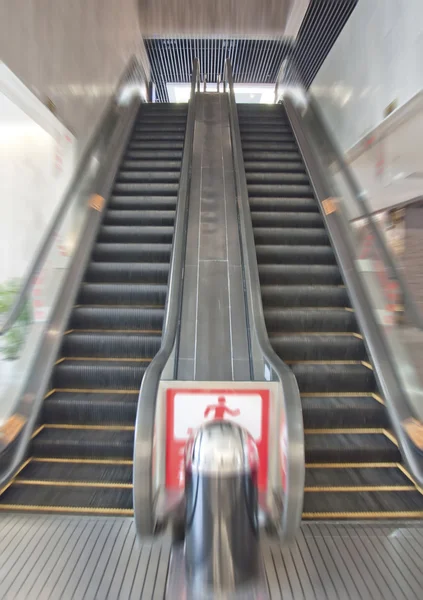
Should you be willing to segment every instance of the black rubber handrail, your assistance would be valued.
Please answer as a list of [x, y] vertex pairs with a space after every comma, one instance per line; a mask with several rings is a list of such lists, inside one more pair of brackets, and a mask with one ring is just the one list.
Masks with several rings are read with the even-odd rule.
[[[188, 217], [189, 188], [191, 172], [195, 117], [196, 90], [199, 90], [200, 72], [198, 59], [194, 59], [191, 81], [191, 89], [179, 186], [171, 262], [161, 348], [146, 370], [141, 386], [136, 419], [134, 448], [133, 499], [135, 522], [138, 536], [150, 536], [156, 534], [156, 506], [158, 494], [155, 485], [154, 449], [156, 408], [160, 382], [165, 368], [172, 356], [175, 356], [181, 315], [185, 252]], [[174, 368], [178, 362], [174, 359]]]
[[[57, 232], [67, 213], [72, 203], [72, 198], [76, 191], [82, 177], [87, 168], [104, 129], [104, 124], [117, 108], [116, 100], [123, 85], [130, 77], [131, 73], [138, 71], [145, 78], [145, 73], [137, 58], [133, 55], [120, 78], [114, 92], [102, 114], [97, 125], [84, 150], [61, 202], [52, 219], [40, 245], [37, 250], [27, 271], [19, 291], [0, 328], [0, 336], [6, 334], [17, 321], [25, 307], [30, 291], [34, 284], [35, 278], [42, 268], [48, 253], [55, 241]], [[145, 79], [144, 84], [148, 83]]]

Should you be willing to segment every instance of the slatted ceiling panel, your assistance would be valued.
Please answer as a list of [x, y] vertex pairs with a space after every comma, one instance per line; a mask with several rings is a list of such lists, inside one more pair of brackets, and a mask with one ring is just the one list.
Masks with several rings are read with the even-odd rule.
[[287, 56], [291, 49], [291, 42], [280, 39], [267, 40], [259, 39], [237, 39], [215, 38], [211, 39], [193, 38], [177, 38], [169, 39], [145, 39], [148, 56], [150, 60], [153, 80], [156, 85], [158, 101], [169, 102], [166, 83], [186, 83], [190, 81], [193, 57], [198, 57], [200, 61], [202, 81], [205, 75], [208, 82], [217, 82], [218, 76], [223, 76], [225, 58], [230, 57], [233, 69], [234, 81], [238, 83], [273, 83], [276, 79], [281, 61]]

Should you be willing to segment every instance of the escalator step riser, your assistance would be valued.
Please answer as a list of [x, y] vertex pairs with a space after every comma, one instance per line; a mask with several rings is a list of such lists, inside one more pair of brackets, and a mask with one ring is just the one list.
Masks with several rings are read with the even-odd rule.
[[117, 182], [114, 186], [113, 195], [128, 195], [132, 196], [136, 195], [141, 196], [167, 196], [165, 195], [176, 197], [178, 192], [179, 183], [121, 183]]
[[298, 152], [297, 146], [294, 142], [292, 143], [268, 141], [264, 142], [265, 141], [253, 141], [247, 140], [242, 143], [243, 148], [247, 151], [252, 151], [263, 152], [267, 151], [292, 152]]
[[123, 330], [128, 329], [132, 330], [139, 329], [160, 331], [162, 329], [164, 316], [164, 308], [117, 308], [107, 307], [103, 308], [97, 307], [78, 307], [73, 310], [68, 328], [77, 329], [114, 329]]
[[281, 197], [295, 197], [302, 196], [312, 198], [314, 197], [312, 189], [310, 185], [295, 185], [297, 184], [278, 185], [250, 184], [248, 187], [248, 191], [251, 198], [258, 197], [274, 197], [272, 198]]
[[329, 487], [338, 486], [351, 487], [374, 486], [375, 484], [379, 486], [406, 486], [410, 485], [410, 481], [406, 475], [399, 469], [394, 467], [378, 467], [376, 468], [363, 466], [362, 468], [307, 468], [305, 474], [305, 487]]
[[185, 134], [186, 126], [186, 118], [183, 116], [177, 118], [173, 117], [167, 118], [163, 117], [139, 124], [134, 128], [134, 134], [146, 132], [161, 132], [165, 136], [166, 132], [177, 132]]
[[132, 183], [139, 185], [150, 184], [179, 184], [179, 171], [161, 172], [163, 171], [143, 171], [139, 172], [131, 171], [120, 171], [116, 179], [115, 190], [117, 185]]
[[131, 150], [128, 148], [124, 155], [124, 161], [138, 161], [142, 160], [149, 161], [182, 161], [182, 149], [154, 150]]
[[[356, 513], [363, 513], [364, 518], [367, 518], [369, 514], [374, 513], [379, 517], [382, 517], [383, 513], [387, 513], [387, 519], [392, 518], [389, 513], [398, 513], [395, 519], [408, 519], [407, 511], [422, 513], [422, 497], [417, 490], [406, 492], [401, 491], [363, 492], [347, 494], [340, 492], [328, 492], [324, 494], [317, 492], [307, 492], [304, 496], [304, 513], [332, 513], [331, 518], [337, 518], [335, 513], [351, 513], [355, 521], [361, 517], [353, 515]], [[343, 518], [342, 514], [338, 518]]]
[[367, 356], [363, 341], [353, 336], [322, 334], [309, 335], [305, 334], [292, 334], [286, 335], [271, 336], [270, 340], [271, 344], [280, 358], [285, 361], [319, 361], [323, 360], [332, 361], [355, 361], [366, 360]]
[[154, 284], [149, 285], [127, 284], [92, 284], [86, 283], [81, 286], [77, 304], [104, 305], [104, 306], [111, 305], [117, 306], [121, 305], [128, 306], [165, 306], [167, 291], [167, 286]]
[[308, 246], [313, 245], [328, 245], [329, 241], [328, 234], [324, 228], [272, 228], [268, 227], [266, 228], [254, 227], [254, 236], [256, 244], [288, 244], [299, 245], [304, 244]]
[[262, 291], [262, 297], [265, 308], [272, 307], [282, 308], [285, 307], [314, 307], [350, 307], [350, 303], [347, 292], [345, 288], [328, 286], [280, 286], [263, 286]]
[[253, 227], [281, 227], [304, 228], [308, 227], [321, 228], [323, 227], [323, 221], [321, 216], [319, 213], [307, 212], [304, 213], [298, 212], [297, 213], [280, 211], [272, 212], [260, 212], [252, 211], [251, 214]]
[[338, 266], [314, 265], [304, 265], [268, 264], [259, 266], [259, 271], [260, 281], [262, 285], [272, 284], [295, 285], [342, 285], [343, 281]]
[[317, 310], [309, 309], [282, 309], [278, 308], [276, 309], [266, 309], [264, 312], [268, 332], [301, 332], [305, 331], [310, 332], [324, 331], [341, 332], [358, 332], [358, 326], [353, 312], [341, 309], [321, 309]]
[[372, 393], [376, 392], [376, 383], [374, 378], [373, 371], [360, 364], [342, 365], [338, 365], [334, 363], [322, 364], [313, 364], [295, 363], [290, 366], [297, 380], [300, 392], [305, 393], [340, 393], [359, 392]]
[[69, 357], [122, 358], [129, 358], [136, 359], [145, 358], [149, 359], [153, 358], [160, 348], [161, 342], [161, 334], [135, 334], [103, 333], [99, 332], [87, 333], [73, 332], [64, 336], [62, 347], [62, 356]]
[[300, 246], [292, 245], [257, 245], [256, 248], [258, 263], [262, 265], [266, 264], [297, 265], [336, 265], [336, 260], [331, 246], [310, 246], [304, 245]]
[[295, 162], [303, 160], [300, 154], [297, 149], [287, 151], [275, 150], [270, 151], [265, 149], [261, 150], [250, 150], [244, 147], [243, 150], [244, 162], [256, 162], [265, 161], [277, 167], [282, 162], [286, 162], [290, 161]]
[[106, 263], [96, 262], [90, 264], [87, 269], [84, 280], [88, 282], [102, 282], [109, 283], [113, 282], [126, 283], [166, 284], [168, 280], [169, 268], [169, 263]]
[[307, 174], [299, 172], [283, 172], [271, 171], [273, 172], [261, 173], [262, 172], [247, 173], [246, 176], [248, 187], [255, 185], [272, 186], [272, 187], [282, 185], [309, 185], [309, 179]]
[[372, 397], [326, 397], [303, 397], [302, 401], [304, 428], [309, 429], [344, 428], [386, 428], [390, 426], [388, 417], [383, 405]]
[[399, 449], [382, 434], [368, 434], [364, 433], [356, 434], [309, 434], [305, 433], [305, 455], [306, 463], [350, 463], [365, 462], [369, 463], [380, 462], [399, 462], [401, 459]]
[[288, 197], [252, 197], [249, 202], [251, 211], [264, 213], [280, 211], [297, 213], [315, 213], [320, 214], [318, 206], [314, 198]]
[[98, 242], [103, 243], [107, 242], [114, 243], [171, 243], [173, 236], [173, 227], [167, 227], [163, 226], [159, 227], [138, 226], [101, 226], [98, 238]]
[[131, 141], [128, 147], [128, 153], [133, 151], [144, 150], [144, 151], [151, 150], [151, 151], [166, 150], [173, 151], [178, 150], [183, 151], [183, 141], [161, 141], [157, 140], [151, 141], [144, 140], [146, 141]]
[[134, 431], [106, 429], [102, 430], [94, 429], [51, 429], [47, 428], [35, 437], [31, 443], [33, 455], [40, 458], [48, 458], [52, 457], [63, 458], [101, 458], [132, 459], [133, 455]]
[[185, 133], [184, 130], [180, 131], [168, 130], [160, 130], [156, 131], [152, 130], [145, 130], [141, 128], [135, 131], [134, 132], [131, 138], [131, 142], [142, 142], [146, 141], [148, 142], [152, 141], [167, 142], [174, 141], [179, 143], [183, 143]]
[[280, 131], [279, 130], [273, 131], [268, 131], [261, 133], [255, 131], [251, 131], [247, 129], [243, 129], [241, 132], [241, 138], [242, 144], [255, 143], [273, 143], [290, 144], [295, 143], [295, 139], [292, 133]]
[[99, 243], [94, 246], [92, 258], [95, 261], [110, 262], [114, 262], [118, 265], [122, 262], [170, 262], [172, 244], [103, 244]]
[[42, 416], [43, 422], [50, 424], [95, 425], [117, 425], [132, 426], [135, 422], [138, 403], [138, 395], [132, 395], [133, 402], [122, 402], [120, 398], [121, 394], [115, 394], [115, 401], [106, 403], [94, 402], [89, 398], [82, 400], [74, 399], [55, 401], [53, 396], [49, 398], [44, 402]]
[[132, 484], [132, 465], [118, 464], [94, 464], [66, 462], [62, 463], [57, 463], [45, 461], [31, 461], [20, 474], [21, 479], [36, 481], [52, 481], [89, 482], [127, 484]]
[[121, 168], [121, 172], [128, 172], [132, 171], [139, 172], [149, 171], [162, 172], [177, 172], [179, 176], [181, 165], [181, 161], [179, 160], [132, 160], [127, 159], [122, 162]]
[[152, 196], [148, 195], [130, 196], [131, 195], [125, 196], [113, 195], [109, 203], [108, 209], [127, 210], [163, 210], [167, 211], [170, 210], [174, 211], [176, 208], [177, 200], [177, 196]]
[[141, 210], [137, 211], [129, 210], [108, 210], [105, 216], [103, 223], [105, 225], [123, 225], [134, 226], [138, 225], [151, 226], [174, 226], [175, 215], [175, 211], [155, 210], [157, 211], [147, 210]]
[[267, 173], [269, 172], [282, 174], [283, 173], [306, 173], [304, 165], [301, 161], [297, 161], [287, 160], [289, 161], [276, 163], [272, 161], [245, 161], [244, 166], [248, 177], [260, 173]]
[[96, 365], [90, 364], [82, 364], [82, 361], [66, 361], [57, 365], [54, 370], [53, 377], [53, 387], [58, 389], [123, 390], [139, 390], [144, 373], [147, 367], [146, 363], [138, 363], [133, 366], [123, 363], [118, 366], [111, 366], [108, 361], [103, 362], [99, 361]]

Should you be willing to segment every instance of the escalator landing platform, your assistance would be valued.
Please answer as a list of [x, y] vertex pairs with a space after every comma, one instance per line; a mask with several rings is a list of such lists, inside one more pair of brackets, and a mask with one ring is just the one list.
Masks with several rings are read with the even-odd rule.
[[[172, 548], [168, 539], [162, 538], [142, 544], [137, 541], [133, 520], [129, 518], [89, 517], [5, 513], [0, 516], [0, 587], [2, 599], [30, 600], [51, 598], [70, 599], [137, 599], [147, 600], [164, 598]], [[281, 548], [280, 544], [263, 540], [262, 551], [271, 600], [346, 599], [418, 599], [422, 597], [423, 583], [423, 521], [406, 522], [335, 523], [330, 522], [304, 523], [294, 544], [289, 548]]]

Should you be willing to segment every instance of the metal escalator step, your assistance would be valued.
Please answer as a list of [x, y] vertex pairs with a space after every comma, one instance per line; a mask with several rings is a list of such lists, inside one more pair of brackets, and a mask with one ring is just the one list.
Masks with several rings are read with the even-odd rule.
[[342, 395], [342, 393], [359, 392], [376, 393], [376, 384], [373, 372], [364, 365], [360, 363], [350, 363], [338, 364], [334, 362], [326, 363], [295, 363], [290, 366], [297, 379], [298, 386], [302, 394], [313, 393], [319, 394], [326, 393], [336, 393]]
[[179, 171], [132, 171], [120, 170], [116, 178], [116, 182], [115, 187], [127, 183], [146, 184], [157, 184], [178, 183], [180, 175]]
[[280, 163], [288, 161], [301, 161], [302, 157], [297, 148], [286, 150], [277, 149], [273, 150], [263, 149], [259, 150], [255, 149], [250, 150], [243, 146], [243, 154], [245, 162], [252, 161], [262, 161], [271, 162], [277, 166]]
[[260, 172], [248, 173], [246, 176], [248, 187], [255, 185], [269, 186], [288, 185], [309, 185], [309, 178], [306, 173], [296, 172], [284, 172], [272, 171], [264, 173]]
[[162, 244], [150, 243], [146, 244], [106, 243], [108, 244], [97, 243], [94, 247], [92, 258], [95, 261], [109, 262], [110, 263], [114, 262], [118, 264], [122, 262], [170, 262], [171, 253], [172, 247], [172, 243]]
[[278, 334], [270, 336], [270, 341], [272, 346], [281, 359], [287, 362], [298, 361], [354, 361], [367, 360], [367, 353], [362, 339], [355, 337], [355, 334], [350, 333], [344, 334], [336, 334], [319, 332], [311, 335], [306, 333]]
[[303, 244], [308, 245], [329, 245], [329, 238], [326, 229], [323, 227], [319, 228], [311, 227], [304, 228], [284, 227], [254, 227], [254, 236], [256, 244], [288, 244], [299, 245]]
[[140, 172], [144, 171], [169, 172], [176, 171], [179, 173], [181, 166], [181, 160], [143, 160], [133, 160], [125, 159], [122, 163], [120, 168], [121, 172], [133, 171]]
[[172, 211], [176, 209], [177, 200], [177, 196], [161, 196], [139, 195], [120, 195], [114, 194], [109, 202], [108, 209], [127, 210], [170, 210]]
[[297, 144], [293, 141], [288, 143], [286, 142], [268, 141], [262, 141], [244, 140], [242, 143], [242, 147], [247, 151], [253, 151], [260, 152], [269, 151], [290, 152], [288, 151], [298, 152]]
[[82, 332], [74, 331], [64, 336], [61, 350], [62, 356], [67, 357], [102, 358], [123, 359], [152, 359], [160, 348], [161, 342], [161, 333], [144, 333], [90, 332]]
[[167, 291], [167, 285], [163, 284], [149, 284], [145, 285], [139, 284], [117, 284], [95, 283], [82, 283], [78, 298], [78, 304], [100, 305], [104, 306], [109, 305], [123, 305], [128, 306], [132, 305], [143, 306], [164, 306], [166, 301]]
[[263, 284], [268, 284], [299, 285], [303, 284], [314, 285], [342, 285], [343, 281], [338, 267], [335, 265], [320, 265], [308, 264], [304, 265], [278, 264], [259, 264], [259, 270], [260, 282]]
[[254, 211], [251, 212], [253, 227], [278, 227], [303, 228], [312, 227], [319, 228], [323, 227], [323, 221], [321, 216], [319, 213], [309, 212], [296, 212], [298, 213], [279, 211], [270, 212], [272, 211], [265, 212], [261, 211], [258, 212]]
[[262, 131], [261, 132], [256, 130], [252, 131], [248, 128], [241, 128], [241, 138], [242, 144], [250, 142], [260, 142], [271, 143], [275, 142], [280, 143], [294, 143], [295, 139], [292, 133], [288, 130], [282, 130], [277, 127], [276, 126], [274, 130]]
[[310, 197], [251, 197], [249, 202], [251, 211], [258, 213], [274, 212], [279, 211], [287, 212], [316, 213], [320, 214], [318, 206], [314, 198]]
[[102, 428], [75, 427], [45, 426], [31, 441], [31, 450], [34, 456], [40, 458], [78, 458], [121, 459], [132, 460], [133, 456], [134, 434], [134, 429], [123, 429], [106, 427]]
[[296, 197], [301, 196], [314, 198], [313, 191], [311, 185], [306, 184], [302, 185], [296, 184], [291, 184], [248, 184], [248, 190], [250, 198], [267, 196], [270, 197]]
[[65, 360], [54, 367], [52, 383], [53, 387], [65, 390], [73, 389], [78, 390], [139, 390], [143, 376], [148, 365], [148, 362], [132, 361], [103, 361], [99, 360], [95, 361], [83, 360]]
[[131, 141], [129, 142], [128, 151], [129, 152], [140, 150], [150, 150], [154, 151], [163, 150], [169, 150], [173, 151], [178, 150], [183, 150], [184, 142], [182, 138], [180, 141], [171, 140], [165, 141], [167, 140], [153, 140]]
[[379, 462], [401, 462], [401, 454], [397, 446], [384, 433], [377, 430], [368, 430], [363, 428], [359, 434], [357, 430], [339, 430], [335, 429], [322, 430], [322, 433], [309, 433], [305, 429], [305, 456], [307, 464], [318, 463], [349, 463], [366, 462], [370, 463]]
[[97, 238], [98, 242], [123, 243], [172, 243], [174, 228], [169, 226], [158, 226], [154, 227], [148, 226], [116, 226], [104, 225], [100, 227], [99, 234]]
[[82, 462], [64, 461], [57, 462], [46, 459], [34, 459], [20, 472], [16, 482], [18, 483], [22, 480], [28, 481], [53, 482], [65, 481], [68, 483], [93, 483], [109, 485], [132, 485], [132, 464], [125, 464], [125, 461], [105, 462]]
[[350, 307], [350, 301], [346, 289], [342, 287], [327, 285], [323, 286], [313, 285], [263, 285], [261, 288], [262, 296], [265, 307], [277, 307], [281, 308], [286, 307], [338, 307]]
[[339, 464], [335, 467], [324, 467], [322, 464], [315, 468], [313, 465], [307, 466], [305, 474], [305, 488], [331, 488], [340, 487], [357, 489], [377, 486], [382, 487], [415, 487], [412, 482], [395, 463], [376, 463], [366, 467], [366, 463], [356, 463], [352, 466]]
[[81, 487], [62, 485], [26, 485], [15, 483], [4, 493], [0, 507], [15, 510], [44, 511], [42, 512], [54, 511], [84, 514], [113, 514], [132, 515], [132, 488], [115, 488]]
[[140, 149], [139, 150], [133, 149], [132, 150], [128, 147], [124, 155], [124, 161], [138, 161], [142, 160], [151, 161], [169, 161], [173, 160], [180, 161], [182, 160], [182, 148], [177, 148], [177, 149], [170, 147], [167, 149], [156, 149], [158, 150], [148, 149], [144, 150]]
[[113, 263], [99, 262], [91, 262], [88, 266], [85, 276], [85, 281], [90, 282], [104, 282], [109, 283], [113, 282], [126, 283], [147, 283], [166, 284], [168, 279], [169, 267], [169, 263], [152, 263], [154, 262], [141, 263], [111, 262]]
[[138, 392], [132, 393], [97, 393], [67, 392], [55, 391], [44, 400], [42, 411], [43, 423], [50, 424], [60, 423], [64, 424], [83, 425], [133, 425], [135, 421], [139, 395]]
[[163, 116], [160, 118], [151, 119], [135, 126], [134, 130], [134, 134], [145, 132], [156, 132], [160, 131], [164, 136], [166, 132], [179, 132], [185, 135], [186, 125], [186, 119], [185, 115], [176, 117], [176, 116], [167, 118]]
[[124, 183], [116, 182], [113, 189], [113, 195], [128, 195], [132, 196], [137, 195], [177, 196], [179, 186], [179, 182], [170, 183], [156, 182], [148, 183], [150, 182], [142, 183]]
[[305, 265], [315, 266], [324, 265], [336, 265], [336, 261], [334, 253], [330, 246], [300, 245], [272, 245], [256, 245], [256, 250], [258, 263], [262, 265], [269, 264], [275, 264], [294, 265], [298, 266]]
[[371, 492], [359, 491], [355, 493], [335, 492], [306, 492], [304, 496], [303, 517], [307, 519], [326, 518], [342, 518], [361, 519], [366, 518], [370, 519], [381, 518], [423, 518], [423, 496], [415, 489], [414, 491], [387, 491]]
[[103, 222], [106, 225], [130, 225], [167, 226], [173, 226], [175, 217], [176, 211], [162, 210], [115, 210], [111, 209], [106, 212]]
[[141, 141], [164, 141], [169, 142], [167, 141], [183, 142], [185, 133], [184, 129], [178, 131], [167, 129], [161, 129], [157, 130], [147, 129], [141, 128], [134, 131], [131, 137], [131, 143]]
[[262, 134], [279, 132], [283, 134], [290, 134], [292, 137], [292, 131], [290, 127], [285, 120], [281, 119], [275, 119], [268, 121], [261, 122], [256, 119], [240, 119], [240, 125], [241, 135], [250, 134], [256, 133], [261, 135]]
[[354, 312], [340, 308], [330, 308], [315, 309], [305, 308], [265, 308], [264, 313], [267, 329], [270, 335], [273, 332], [321, 332], [325, 331], [340, 332], [358, 332], [358, 327]]
[[245, 170], [248, 175], [254, 175], [260, 173], [274, 172], [283, 173], [296, 173], [294, 172], [304, 173], [306, 172], [304, 164], [300, 161], [295, 161], [289, 160], [285, 162], [281, 162], [278, 164], [274, 164], [274, 162], [266, 161], [253, 161], [249, 160], [244, 162]]
[[127, 329], [132, 330], [154, 330], [161, 331], [164, 318], [164, 308], [144, 307], [120, 307], [78, 306], [73, 309], [69, 325], [69, 329], [78, 329], [93, 330], [97, 329], [110, 330], [123, 330]]
[[362, 427], [377, 427], [385, 428], [389, 427], [389, 420], [384, 405], [371, 395], [354, 395], [308, 396], [304, 395], [302, 400], [304, 427], [310, 429], [330, 427], [338, 428], [347, 427], [357, 428]]

